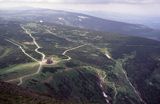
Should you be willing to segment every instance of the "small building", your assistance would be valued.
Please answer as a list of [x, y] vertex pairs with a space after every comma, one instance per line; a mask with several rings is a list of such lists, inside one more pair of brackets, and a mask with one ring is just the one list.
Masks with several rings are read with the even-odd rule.
[[46, 64], [53, 64], [53, 63], [52, 59], [47, 59]]

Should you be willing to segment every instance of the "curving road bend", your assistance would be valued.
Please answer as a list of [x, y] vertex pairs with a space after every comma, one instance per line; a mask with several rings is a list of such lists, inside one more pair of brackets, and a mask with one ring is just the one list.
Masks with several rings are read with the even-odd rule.
[[67, 57], [67, 59], [62, 60], [64, 61], [70, 61], [72, 58], [70, 56], [66, 55], [68, 52], [82, 47], [86, 46], [88, 44], [83, 44], [85, 45], [82, 45], [69, 49], [66, 50], [61, 54]]
[[37, 42], [36, 41], [36, 40], [29, 31], [22, 26], [21, 27], [26, 33], [27, 34], [32, 38], [33, 42], [36, 46], [37, 48], [36, 47], [35, 52], [38, 52], [36, 53], [41, 54], [42, 58], [41, 60], [44, 60], [45, 58], [45, 54], [44, 53], [39, 51], [40, 47], [41, 48]]
[[5, 39], [7, 41], [13, 44], [14, 45], [15, 45], [20, 48], [23, 53], [30, 58], [35, 61], [38, 62], [38, 60], [34, 58], [30, 55], [27, 53], [26, 52], [22, 47], [23, 46], [21, 46], [15, 42], [11, 41], [13, 40]]
[[41, 48], [34, 37], [32, 35], [29, 31], [22, 26], [21, 27], [25, 32], [27, 34], [32, 38], [33, 42], [36, 46], [38, 48], [35, 49], [35, 53], [36, 52], [42, 56], [41, 61], [39, 63], [39, 67], [36, 73], [35, 73], [31, 75], [39, 74], [42, 68], [42, 61], [45, 59], [46, 55], [42, 52], [39, 51], [40, 47]]
[[[13, 44], [14, 45], [15, 45], [20, 48], [23, 53], [27, 56], [33, 60], [37, 62], [40, 62], [38, 60], [34, 58], [30, 55], [27, 53], [26, 52], [23, 48], [21, 48], [23, 47], [18, 44], [8, 39], [4, 39], [7, 41]], [[12, 82], [18, 80], [19, 80], [21, 81], [17, 84], [20, 85], [23, 83], [22, 79], [26, 77], [24, 76], [22, 77], [18, 77], [20, 78], [12, 79], [5, 82]], [[26, 74], [26, 76], [27, 76], [27, 75]]]
[[[44, 53], [40, 52], [39, 49], [41, 48], [38, 43], [37, 43], [35, 38], [34, 38], [30, 32], [28, 32], [28, 30], [21, 26], [22, 28], [25, 32], [27, 34], [32, 38], [33, 42], [36, 46], [38, 48], [35, 49], [35, 53], [36, 52], [42, 56], [41, 61], [38, 61], [38, 60], [34, 58], [30, 55], [27, 53], [26, 52], [23, 48], [21, 48], [23, 47], [18, 44], [8, 39], [5, 40], [15, 45], [20, 48], [23, 53], [30, 58], [35, 61], [39, 63], [39, 65], [38, 70], [34, 73], [22, 76], [22, 77], [17, 78], [6, 81], [7, 82], [11, 82], [19, 80], [19, 83], [16, 85], [21, 86], [19, 85], [23, 84], [23, 79], [26, 78], [39, 74], [42, 68], [42, 62], [45, 58], [46, 57]], [[66, 50], [61, 54], [67, 57], [67, 59], [62, 60], [64, 61], [68, 61], [72, 59], [70, 56], [66, 55], [67, 53], [68, 52], [82, 47], [86, 45], [88, 44], [82, 45], [69, 49]]]
[[17, 46], [21, 49], [23, 53], [35, 61], [39, 63], [39, 67], [37, 71], [34, 73], [23, 76], [18, 78], [6, 81], [6, 82], [10, 82], [18, 80], [20, 80], [20, 82], [16, 85], [20, 85], [19, 86], [23, 83], [23, 79], [29, 77], [33, 76], [40, 73], [40, 72], [42, 68], [42, 62], [45, 58], [45, 54], [39, 51], [40, 47], [41, 48], [38, 43], [37, 43], [35, 38], [33, 37], [31, 33], [26, 30], [28, 29], [25, 29], [25, 28], [21, 26], [21, 27], [26, 33], [27, 34], [32, 38], [33, 42], [36, 46], [38, 48], [35, 49], [35, 53], [36, 52], [42, 56], [41, 61], [39, 61], [31, 56], [27, 53], [25, 51], [21, 46], [15, 43], [14, 42], [7, 39], [6, 40], [11, 43]]
[[[38, 60], [34, 58], [30, 55], [27, 53], [26, 52], [20, 45], [8, 39], [5, 40], [15, 45], [20, 48], [23, 53], [30, 58], [35, 61], [39, 63], [39, 67], [37, 71], [35, 73], [26, 75], [18, 78], [6, 81], [6, 82], [10, 82], [18, 80], [21, 81], [17, 84], [20, 85], [23, 83], [23, 79], [29, 77], [33, 76], [40, 73], [40, 72], [42, 68], [42, 62], [45, 58], [46, 57], [44, 53], [39, 51], [40, 47], [41, 48], [37, 42], [36, 41], [36, 40], [28, 30], [21, 26], [21, 27], [25, 32], [27, 34], [32, 38], [33, 42], [36, 46], [37, 48], [35, 49], [35, 53], [36, 52], [42, 56], [41, 61], [38, 61]], [[136, 93], [142, 103], [143, 102], [145, 104], [147, 104], [141, 97], [139, 93], [135, 88], [131, 82], [130, 81], [125, 70], [123, 68], [122, 70], [123, 72], [126, 78], [126, 79], [131, 87], [132, 87], [135, 93]], [[85, 45], [81, 45], [70, 49], [65, 50], [62, 54], [63, 55], [69, 58], [62, 60], [64, 61], [68, 61], [72, 59], [70, 56], [66, 55], [68, 52], [82, 47], [88, 44], [83, 44]], [[107, 94], [103, 91], [102, 93], [105, 99], [107, 104], [109, 103], [109, 100], [106, 98], [108, 98]], [[112, 59], [112, 58], [109, 53], [110, 52], [106, 51], [105, 55], [108, 59]], [[114, 98], [115, 99], [116, 99], [117, 91], [115, 86], [115, 82], [113, 85], [115, 89], [115, 93], [116, 91]], [[101, 89], [103, 89], [103, 87], [101, 83], [100, 84]]]

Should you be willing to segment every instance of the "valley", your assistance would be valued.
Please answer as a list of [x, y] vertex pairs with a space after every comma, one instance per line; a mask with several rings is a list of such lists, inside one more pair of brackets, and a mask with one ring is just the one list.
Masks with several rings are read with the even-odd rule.
[[[159, 104], [160, 87], [160, 70], [159, 72], [160, 66], [160, 42], [158, 41], [135, 36], [116, 33], [92, 30], [80, 28], [76, 26], [59, 23], [54, 23], [50, 21], [46, 21], [45, 19], [32, 17], [23, 21], [24, 17], [22, 15], [21, 19], [12, 21], [8, 18], [2, 23], [0, 23], [0, 75], [0, 87], [2, 87], [0, 98], [0, 103], [7, 104], [3, 102], [8, 99], [4, 98], [9, 95], [12, 100], [16, 92], [8, 92], [5, 96], [3, 91], [8, 88], [3, 87], [7, 85], [9, 89], [13, 90], [12, 85], [18, 92], [17, 99], [23, 98], [24, 99], [32, 99], [27, 95], [35, 97], [30, 104], [48, 104]], [[86, 20], [92, 17], [82, 16], [78, 14], [80, 21]], [[48, 99], [47, 103], [43, 103], [43, 98]], [[62, 21], [64, 19], [60, 18], [58, 19]], [[77, 17], [77, 13], [73, 15]], [[14, 104], [22, 104], [21, 102]], [[69, 21], [64, 21], [69, 24]], [[41, 96], [38, 99], [37, 96]]]

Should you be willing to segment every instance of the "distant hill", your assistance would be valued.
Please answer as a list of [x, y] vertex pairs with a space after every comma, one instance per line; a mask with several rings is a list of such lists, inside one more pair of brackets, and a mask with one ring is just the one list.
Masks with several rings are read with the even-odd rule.
[[63, 11], [54, 10], [44, 9], [35, 8], [31, 9], [24, 9], [23, 7], [23, 9], [8, 11], [0, 11], [0, 17], [6, 20], [13, 21], [24, 21], [24, 22], [28, 21], [39, 22], [39, 21], [44, 22], [54, 23], [64, 25], [76, 27], [80, 27], [81, 28], [94, 30], [101, 31], [111, 32], [123, 34], [131, 35], [149, 38], [157, 40], [159, 40], [160, 38], [159, 34], [160, 32], [159, 30], [155, 30], [146, 26], [138, 24], [132, 24], [120, 22], [109, 20], [99, 18], [82, 14], [69, 12]]

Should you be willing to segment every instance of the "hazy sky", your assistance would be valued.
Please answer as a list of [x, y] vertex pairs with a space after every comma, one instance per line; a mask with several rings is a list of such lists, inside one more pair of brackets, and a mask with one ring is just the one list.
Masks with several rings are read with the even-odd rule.
[[157, 3], [160, 1], [158, 0], [0, 0], [2, 2], [51, 2], [54, 3], [52, 2], [61, 3]]
[[36, 7], [40, 7], [54, 9], [67, 10], [82, 11], [86, 11], [91, 12], [89, 11], [98, 12], [107, 12], [125, 14], [145, 16], [160, 16], [160, 11], [159, 13], [160, 7], [160, 0], [0, 0], [0, 8], [16, 7], [31, 6]]

